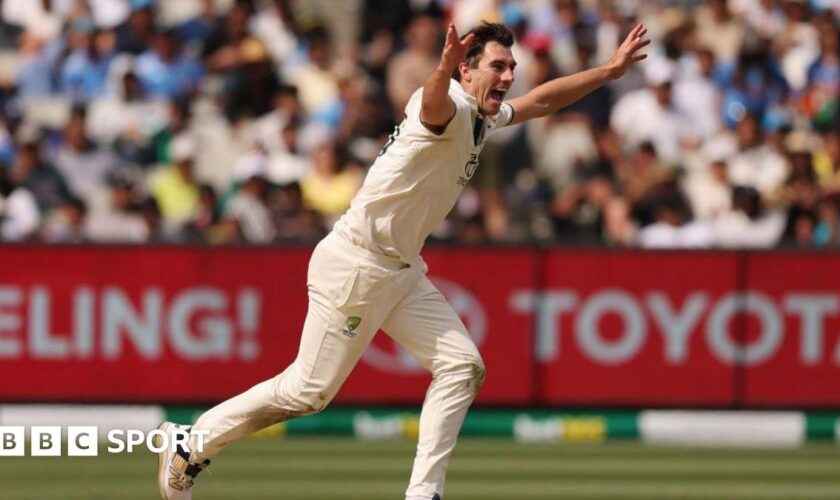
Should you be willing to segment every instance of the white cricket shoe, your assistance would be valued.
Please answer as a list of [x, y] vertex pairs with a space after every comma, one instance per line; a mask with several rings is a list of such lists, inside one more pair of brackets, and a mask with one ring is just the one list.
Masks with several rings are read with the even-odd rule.
[[[162, 500], [190, 500], [195, 477], [205, 468], [211, 461], [207, 460], [200, 464], [190, 462], [190, 453], [184, 446], [178, 446], [177, 452], [171, 446], [167, 446], [163, 451], [159, 453], [158, 484]], [[167, 422], [163, 422], [158, 428], [170, 436], [169, 443], [174, 442], [174, 435], [176, 431], [189, 432], [189, 427]], [[163, 440], [161, 436], [155, 435], [153, 444], [157, 448], [163, 448]]]

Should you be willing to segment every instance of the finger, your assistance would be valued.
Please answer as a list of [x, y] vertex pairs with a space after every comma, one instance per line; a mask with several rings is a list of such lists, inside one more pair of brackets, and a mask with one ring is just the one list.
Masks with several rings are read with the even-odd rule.
[[645, 36], [646, 35], [648, 31], [647, 28], [643, 28], [636, 36], [637, 38], [641, 38]]
[[637, 50], [646, 46], [650, 44], [651, 42], [650, 40], [636, 39], [636, 40], [633, 45], [633, 50]]
[[475, 33], [471, 33], [465, 37], [461, 42], [463, 46], [468, 47], [470, 46], [475, 38]]
[[627, 38], [632, 40], [632, 39], [636, 37], [638, 33], [643, 27], [644, 26], [640, 23], [635, 26], [630, 32], [627, 37]]
[[647, 58], [647, 54], [638, 54], [640, 55], [635, 55], [632, 59], [633, 62], [638, 62]]
[[458, 41], [458, 37], [456, 28], [455, 28], [454, 24], [450, 24], [447, 31], [446, 39], [446, 43], [450, 45]]

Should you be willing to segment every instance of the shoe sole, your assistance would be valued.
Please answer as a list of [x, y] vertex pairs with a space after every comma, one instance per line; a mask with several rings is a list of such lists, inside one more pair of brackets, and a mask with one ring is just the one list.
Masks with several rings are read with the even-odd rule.
[[[164, 450], [158, 453], [159, 464], [158, 469], [158, 484], [159, 490], [162, 500], [169, 500], [165, 492], [165, 486], [164, 482], [165, 478], [165, 470], [167, 459], [167, 450]], [[163, 443], [162, 438], [156, 434], [153, 438], [153, 443], [156, 448], [161, 448]], [[168, 431], [168, 426], [167, 422], [163, 422], [158, 428], [159, 430]]]

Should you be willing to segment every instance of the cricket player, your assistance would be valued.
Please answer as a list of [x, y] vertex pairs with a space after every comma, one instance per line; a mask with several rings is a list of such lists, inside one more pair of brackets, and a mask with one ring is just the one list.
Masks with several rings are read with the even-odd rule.
[[[440, 64], [408, 102], [403, 119], [379, 154], [348, 211], [313, 251], [308, 270], [309, 307], [296, 360], [282, 372], [200, 415], [192, 430], [208, 431], [202, 452], [192, 440], [188, 449], [160, 453], [158, 480], [163, 500], [190, 500], [194, 479], [225, 446], [270, 425], [321, 411], [329, 404], [380, 328], [394, 339], [434, 375], [420, 415], [419, 440], [406, 500], [442, 499], [447, 464], [466, 413], [484, 379], [485, 366], [461, 319], [426, 276], [427, 267], [419, 254], [426, 238], [445, 218], [474, 173], [487, 135], [497, 128], [548, 115], [623, 74], [630, 65], [645, 58], [638, 50], [647, 45], [644, 26], [635, 26], [607, 64], [540, 85], [521, 97], [504, 101], [514, 79], [513, 35], [505, 25], [484, 23], [460, 39], [453, 24], [449, 26]], [[160, 428], [171, 433], [180, 427], [166, 421]]]

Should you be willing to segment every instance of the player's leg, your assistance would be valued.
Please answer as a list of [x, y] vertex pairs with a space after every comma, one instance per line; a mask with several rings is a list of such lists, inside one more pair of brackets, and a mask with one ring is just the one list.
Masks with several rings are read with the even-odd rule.
[[169, 500], [188, 500], [193, 479], [184, 475], [214, 457], [227, 445], [271, 424], [320, 411], [330, 402], [359, 359], [394, 304], [400, 301], [406, 289], [399, 272], [368, 265], [348, 254], [329, 239], [317, 246], [310, 261], [308, 281], [309, 305], [297, 358], [285, 371], [220, 404], [201, 415], [193, 427], [193, 431], [205, 431], [203, 452], [199, 450], [196, 432], [184, 452], [162, 458], [159, 470], [159, 481], [163, 498]]
[[394, 309], [383, 325], [383, 330], [411, 353], [421, 365], [433, 373], [433, 380], [427, 392], [421, 414], [418, 446], [411, 478], [406, 494], [408, 498], [433, 498], [434, 494], [443, 495], [446, 468], [466, 413], [484, 379], [484, 364], [476, 347], [459, 317], [442, 295], [424, 275], [414, 289]]
[[309, 305], [297, 358], [285, 371], [273, 378], [265, 381], [209, 410], [198, 418], [194, 428], [209, 431], [203, 452], [193, 451], [195, 458], [202, 460], [214, 457], [227, 444], [275, 423], [320, 411], [330, 402], [359, 359], [390, 310], [403, 294], [396, 272], [369, 265], [335, 245], [333, 239], [329, 238], [317, 247], [310, 262], [308, 279]]

